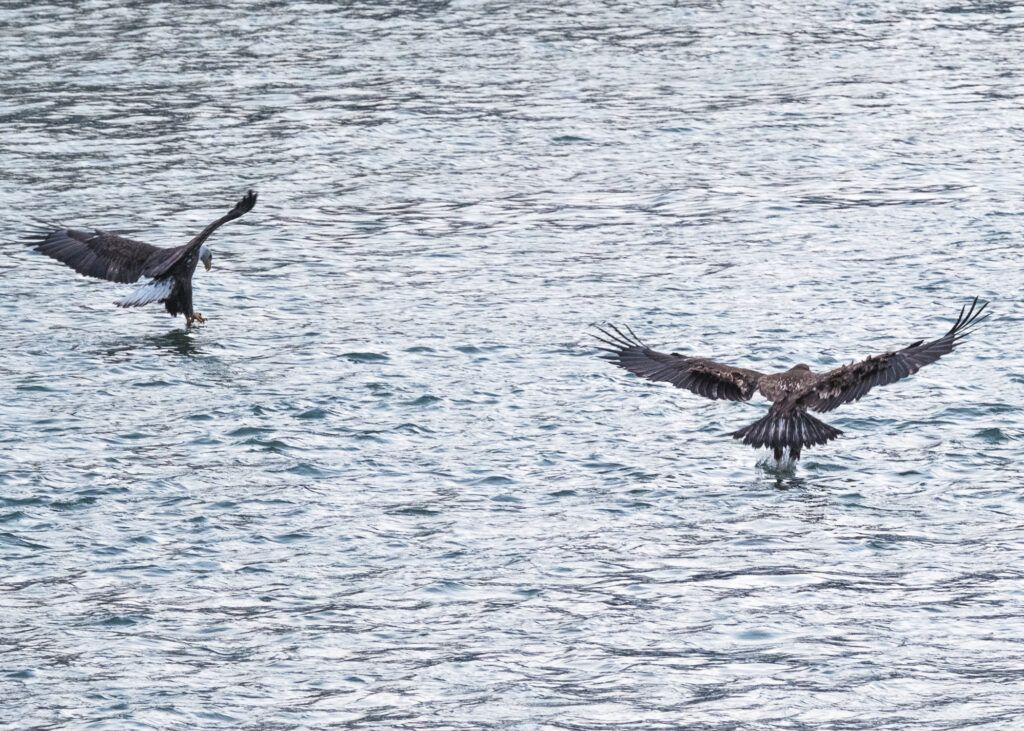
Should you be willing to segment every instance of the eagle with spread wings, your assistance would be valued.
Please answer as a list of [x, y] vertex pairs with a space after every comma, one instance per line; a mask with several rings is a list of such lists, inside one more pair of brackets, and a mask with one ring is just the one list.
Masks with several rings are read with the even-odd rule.
[[40, 252], [67, 265], [81, 274], [120, 283], [132, 283], [144, 276], [151, 279], [114, 303], [121, 307], [138, 307], [154, 302], [164, 303], [166, 311], [173, 316], [184, 314], [188, 327], [194, 322], [204, 323], [206, 319], [192, 308], [192, 278], [198, 261], [202, 261], [208, 271], [212, 266], [212, 254], [205, 242], [212, 233], [223, 224], [249, 212], [255, 205], [257, 194], [251, 190], [228, 213], [209, 224], [187, 244], [172, 248], [163, 248], [98, 230], [90, 232], [61, 228], [46, 228], [33, 232], [25, 243]]
[[970, 307], [964, 306], [955, 324], [940, 338], [927, 342], [920, 340], [902, 349], [867, 358], [824, 373], [813, 373], [807, 364], [798, 364], [784, 372], [771, 374], [725, 365], [703, 358], [655, 351], [645, 345], [627, 325], [623, 330], [610, 324], [597, 339], [609, 347], [599, 347], [610, 354], [602, 357], [635, 374], [652, 381], [665, 381], [710, 399], [748, 401], [756, 391], [772, 403], [766, 416], [729, 435], [755, 448], [770, 447], [776, 460], [781, 460], [785, 449], [793, 460], [799, 460], [803, 448], [826, 443], [844, 433], [806, 413], [831, 411], [842, 404], [858, 400], [874, 387], [888, 385], [908, 376], [952, 351], [973, 328], [989, 316], [984, 311], [988, 302], [979, 305], [976, 297]]

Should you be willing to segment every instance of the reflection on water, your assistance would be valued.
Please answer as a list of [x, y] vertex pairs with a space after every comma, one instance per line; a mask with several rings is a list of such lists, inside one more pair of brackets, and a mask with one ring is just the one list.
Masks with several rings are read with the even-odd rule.
[[186, 328], [179, 328], [162, 335], [152, 336], [144, 341], [148, 346], [185, 356], [197, 355], [202, 352], [196, 345], [196, 340]]
[[116, 359], [125, 358], [136, 355], [138, 351], [162, 351], [183, 356], [193, 356], [203, 353], [196, 343], [196, 339], [188, 329], [181, 327], [156, 335], [148, 335], [132, 338], [118, 338], [115, 344], [107, 349], [106, 354], [109, 359]]
[[[244, 13], [199, 5], [92, 3], [86, 7], [8, 3], [0, 11], [0, 208], [8, 256], [0, 266], [0, 424], [0, 600], [7, 623], [0, 722], [20, 727], [140, 726], [677, 728], [681, 726], [1013, 728], [1023, 709], [1019, 694], [1022, 421], [1017, 314], [1020, 282], [1021, 56], [1015, 45], [1024, 17], [1012, 4], [866, 3], [813, 7], [788, 4], [247, 3]], [[765, 413], [763, 405], [712, 402], [611, 369], [584, 340], [592, 322], [628, 322], [655, 346], [766, 370], [800, 361], [822, 369], [944, 332], [951, 312], [977, 294], [998, 313], [951, 357], [838, 412], [844, 436], [783, 471], [763, 470], [752, 450], [723, 435]], [[181, 245], [251, 186], [260, 192], [258, 208], [211, 239], [217, 269], [194, 279], [196, 305], [211, 321], [187, 331], [158, 307], [119, 311], [110, 284], [86, 280], [16, 243], [34, 218], [117, 231], [162, 246]]]

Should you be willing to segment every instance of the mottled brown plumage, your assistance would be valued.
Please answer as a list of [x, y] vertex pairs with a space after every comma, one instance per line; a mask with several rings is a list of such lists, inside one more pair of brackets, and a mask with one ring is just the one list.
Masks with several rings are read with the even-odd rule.
[[204, 318], [193, 310], [191, 280], [205, 241], [220, 226], [252, 210], [258, 195], [250, 190], [231, 211], [210, 224], [187, 244], [172, 248], [163, 248], [102, 231], [87, 232], [71, 229], [45, 229], [34, 232], [25, 243], [40, 252], [69, 266], [82, 275], [123, 283], [135, 282], [141, 277], [151, 277], [152, 281], [140, 289], [142, 295], [128, 296], [117, 302], [121, 307], [138, 306], [156, 301], [163, 302], [170, 315], [184, 314], [189, 324], [194, 321], [203, 322]]
[[750, 446], [771, 448], [776, 459], [781, 459], [785, 448], [793, 459], [799, 459], [803, 447], [824, 444], [843, 433], [812, 416], [806, 411], [827, 412], [844, 403], [858, 400], [873, 387], [887, 385], [916, 372], [922, 367], [951, 352], [973, 327], [989, 316], [983, 313], [988, 303], [979, 304], [976, 297], [969, 309], [964, 307], [952, 328], [943, 336], [930, 342], [918, 341], [905, 348], [846, 365], [823, 374], [814, 374], [806, 364], [799, 364], [783, 373], [765, 374], [676, 353], [666, 354], [650, 349], [627, 326], [624, 331], [614, 326], [597, 329], [603, 334], [596, 339], [609, 346], [600, 349], [612, 354], [604, 357], [617, 365], [651, 381], [666, 381], [708, 398], [747, 401], [757, 392], [773, 403], [767, 415], [758, 421], [731, 434]]

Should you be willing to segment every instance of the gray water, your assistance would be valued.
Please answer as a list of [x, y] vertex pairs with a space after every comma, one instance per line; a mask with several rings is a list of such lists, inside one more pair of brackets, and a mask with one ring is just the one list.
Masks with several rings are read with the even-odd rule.
[[[1024, 712], [1024, 552], [1021, 244], [1024, 155], [1024, 8], [1014, 3], [933, 2], [767, 3], [234, 3], [215, 9], [156, 2], [0, 5], [0, 329], [0, 723], [12, 728], [807, 729], [1013, 728]], [[818, 370], [941, 335], [975, 294], [992, 301], [993, 316], [962, 348], [916, 375], [825, 416], [846, 434], [782, 473], [724, 434], [762, 416], [764, 405], [717, 402], [636, 378], [599, 359], [587, 332], [598, 322], [628, 323], [652, 345], [770, 371], [805, 361]], [[34, 220], [119, 231], [162, 246], [180, 245], [252, 187], [261, 194], [256, 210], [213, 236], [214, 270], [195, 274], [195, 305], [210, 321], [187, 331], [158, 307], [122, 311], [111, 304], [128, 286], [86, 279], [19, 244]]]

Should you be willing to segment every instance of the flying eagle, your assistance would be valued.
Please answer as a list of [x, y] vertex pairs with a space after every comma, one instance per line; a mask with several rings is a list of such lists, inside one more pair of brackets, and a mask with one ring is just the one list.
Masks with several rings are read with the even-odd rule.
[[218, 227], [252, 210], [258, 195], [251, 189], [227, 214], [212, 222], [187, 244], [173, 248], [159, 248], [146, 243], [99, 231], [88, 232], [69, 229], [44, 229], [33, 232], [25, 243], [38, 251], [71, 267], [80, 274], [122, 283], [136, 282], [142, 275], [151, 279], [114, 303], [121, 307], [136, 307], [155, 302], [163, 302], [168, 313], [174, 316], [184, 314], [188, 325], [205, 322], [205, 318], [192, 308], [192, 278], [198, 261], [202, 261], [208, 271], [212, 266], [212, 253], [204, 242]]
[[784, 372], [767, 374], [676, 353], [667, 354], [649, 349], [626, 325], [625, 332], [610, 324], [609, 329], [597, 328], [605, 337], [594, 336], [611, 348], [599, 348], [611, 354], [602, 357], [635, 374], [652, 381], [666, 381], [707, 398], [747, 402], [757, 390], [773, 404], [765, 417], [729, 435], [755, 448], [772, 448], [776, 461], [781, 460], [785, 448], [793, 460], [799, 460], [802, 448], [826, 443], [844, 433], [809, 415], [806, 411], [828, 412], [845, 403], [860, 400], [872, 387], [891, 384], [950, 353], [971, 329], [989, 316], [982, 314], [989, 303], [979, 305], [976, 297], [969, 308], [963, 307], [956, 322], [944, 336], [930, 342], [918, 341], [904, 348], [843, 366], [823, 374], [813, 373], [807, 364], [799, 364]]

